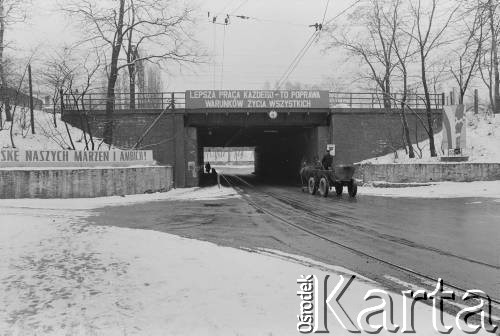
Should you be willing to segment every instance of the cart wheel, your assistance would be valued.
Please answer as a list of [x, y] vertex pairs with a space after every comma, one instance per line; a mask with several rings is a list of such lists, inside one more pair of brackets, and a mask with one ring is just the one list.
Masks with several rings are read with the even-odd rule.
[[328, 179], [326, 177], [322, 177], [320, 180], [319, 185], [319, 191], [321, 196], [326, 197], [328, 196], [330, 186], [329, 185]]
[[337, 185], [336, 187], [335, 185], [335, 190], [337, 195], [340, 196], [342, 195], [343, 191], [343, 186], [341, 185]]
[[318, 189], [317, 182], [316, 184], [316, 179], [312, 176], [311, 176], [308, 181], [308, 190], [311, 195], [315, 195]]
[[355, 197], [357, 193], [357, 186], [356, 182], [353, 182], [348, 185], [348, 192], [351, 197]]

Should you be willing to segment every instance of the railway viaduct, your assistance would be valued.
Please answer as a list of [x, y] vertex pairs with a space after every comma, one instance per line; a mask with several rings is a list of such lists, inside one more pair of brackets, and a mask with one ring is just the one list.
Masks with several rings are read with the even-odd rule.
[[[114, 116], [114, 145], [126, 149], [133, 148], [153, 150], [156, 162], [173, 165], [176, 187], [198, 186], [198, 167], [203, 164], [203, 147], [255, 147], [255, 173], [265, 176], [295, 177], [304, 160], [311, 162], [322, 157], [327, 144], [336, 144], [336, 163], [353, 163], [367, 158], [386, 154], [403, 146], [401, 117], [397, 96], [393, 97], [391, 109], [384, 103], [382, 97], [375, 93], [336, 93], [325, 91], [201, 90], [154, 94], [137, 94], [135, 108], [131, 110], [128, 95], [117, 95]], [[105, 118], [105, 98], [97, 93], [78, 97], [66, 96], [61, 107], [63, 120], [98, 137], [102, 137]], [[422, 140], [427, 136], [419, 119], [424, 117], [424, 102], [417, 96], [410, 96], [408, 102], [413, 112], [407, 114], [413, 142]], [[440, 130], [442, 117], [443, 95], [432, 95], [434, 128]]]

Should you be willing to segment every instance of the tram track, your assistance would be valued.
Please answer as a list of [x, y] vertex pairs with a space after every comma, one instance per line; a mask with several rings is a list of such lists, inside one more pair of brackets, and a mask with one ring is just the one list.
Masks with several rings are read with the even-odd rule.
[[[498, 270], [500, 270], [500, 266], [494, 265], [461, 255], [459, 255], [446, 251], [427, 245], [420, 244], [403, 238], [392, 235], [382, 233], [376, 230], [344, 221], [339, 220], [316, 212], [311, 207], [305, 206], [303, 201], [286, 196], [266, 191], [264, 193], [289, 205], [295, 208], [306, 212], [310, 216], [323, 220], [329, 223], [346, 226], [376, 237], [402, 245], [427, 251], [432, 251], [445, 256], [454, 258]], [[251, 188], [255, 188], [255, 187], [240, 177], [235, 175], [235, 178], [246, 184]], [[353, 217], [348, 217], [351, 219], [357, 219]]]
[[[255, 192], [268, 197], [272, 198], [304, 213], [305, 216], [317, 223], [329, 225], [331, 224], [340, 225], [352, 229], [357, 230], [367, 235], [373, 235], [374, 237], [391, 243], [435, 253], [440, 255], [494, 270], [500, 270], [499, 266], [462, 256], [433, 247], [420, 244], [388, 234], [384, 234], [372, 229], [326, 216], [315, 212], [312, 206], [305, 205], [303, 201], [287, 196], [261, 190], [247, 181], [238, 176], [232, 175], [223, 175], [223, 180], [237, 191], [242, 198], [258, 210], [278, 220], [286, 225], [294, 228], [302, 232], [337, 246], [361, 257], [369, 259], [385, 265], [400, 272], [410, 275], [419, 279], [421, 283], [435, 283], [437, 279], [421, 272], [401, 265], [361, 250], [346, 243], [334, 239], [313, 229], [299, 224], [295, 221], [289, 219], [268, 208], [260, 205], [256, 202], [248, 195], [244, 191], [240, 186], [243, 185]], [[447, 282], [447, 286], [463, 294], [468, 290], [458, 285]], [[482, 297], [488, 299], [497, 306], [496, 309], [500, 309], [500, 299], [489, 297]]]

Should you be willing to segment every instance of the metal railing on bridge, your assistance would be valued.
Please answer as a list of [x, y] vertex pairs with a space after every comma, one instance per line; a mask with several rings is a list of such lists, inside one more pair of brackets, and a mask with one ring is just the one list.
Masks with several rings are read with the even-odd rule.
[[[131, 104], [130, 93], [119, 93], [115, 94], [114, 106], [114, 110], [129, 110], [133, 109], [140, 110], [162, 110], [168, 108], [176, 108], [180, 109], [185, 108], [185, 92], [163, 92], [159, 93], [135, 93], [135, 102]], [[90, 93], [86, 94], [65, 94], [63, 102], [64, 109], [70, 111], [94, 111], [105, 110], [107, 101], [106, 95], [101, 93]]]
[[[139, 111], [156, 110], [162, 110], [168, 108], [181, 109], [185, 108], [185, 92], [164, 92], [160, 93], [135, 93], [135, 106], [131, 109], [132, 105], [129, 93], [118, 93], [115, 95], [114, 110], [130, 110], [134, 109]], [[393, 109], [400, 109], [403, 95], [399, 93], [392, 94], [390, 98], [384, 99], [384, 95], [380, 93], [346, 92], [329, 92], [329, 108], [358, 109], [368, 108], [373, 109], [383, 109], [389, 106]], [[105, 110], [107, 100], [105, 94], [97, 93], [89, 93], [84, 95], [78, 94], [64, 94], [64, 110], [71, 111], [94, 111]], [[413, 109], [426, 109], [425, 99], [423, 94], [408, 94], [406, 100], [406, 105]], [[431, 109], [441, 109], [445, 104], [445, 98], [444, 94], [431, 94]]]
[[[392, 93], [389, 98], [381, 93], [361, 93], [339, 92], [330, 92], [329, 97], [330, 101], [329, 102], [330, 108], [362, 108], [383, 109], [389, 107], [392, 109], [400, 109], [404, 98], [403, 94], [399, 93]], [[408, 94], [405, 101], [405, 105], [413, 109], [426, 109], [426, 101], [423, 94]], [[445, 104], [445, 99], [444, 94], [430, 94], [431, 108], [434, 109], [441, 109]]]

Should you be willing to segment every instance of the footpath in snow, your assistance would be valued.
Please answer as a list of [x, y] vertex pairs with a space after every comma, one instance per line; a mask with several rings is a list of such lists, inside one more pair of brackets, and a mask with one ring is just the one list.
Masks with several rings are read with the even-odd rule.
[[[106, 198], [95, 200], [0, 201], [0, 295], [2, 302], [0, 309], [0, 330], [7, 335], [277, 335], [297, 335], [296, 327], [300, 304], [297, 281], [301, 275], [315, 275], [322, 280], [328, 274], [334, 286], [342, 275], [350, 271], [322, 265], [313, 268], [311, 263], [295, 262], [266, 250], [263, 254], [219, 246], [209, 243], [186, 239], [160, 232], [88, 225], [83, 220], [92, 208], [155, 199], [194, 200], [220, 199], [237, 196], [231, 189], [216, 188], [177, 190], [168, 193], [138, 197]], [[355, 316], [364, 308], [373, 307], [373, 302], [367, 303], [362, 299], [369, 289], [378, 289], [378, 284], [358, 276], [340, 300], [347, 312]], [[432, 327], [432, 308], [417, 302], [415, 326], [418, 335], [439, 335]], [[402, 323], [402, 296], [393, 294], [395, 322]], [[329, 328], [332, 335], [349, 335], [330, 314]], [[455, 326], [452, 316], [445, 315], [446, 322]], [[455, 328], [453, 335], [463, 334]], [[379, 322], [376, 316], [372, 323]]]
[[[395, 197], [435, 198], [471, 198], [480, 197], [497, 198], [500, 202], [500, 181], [477, 181], [475, 182], [442, 182], [432, 183], [428, 185], [420, 186], [398, 187], [376, 187], [368, 185], [364, 186], [358, 188], [358, 194], [362, 196], [363, 195]], [[411, 184], [403, 184], [407, 185]]]
[[106, 197], [77, 199], [0, 199], [0, 207], [14, 207], [40, 209], [58, 209], [81, 210], [87, 210], [111, 206], [122, 206], [124, 205], [167, 200], [178, 201], [201, 201], [218, 200], [228, 198], [238, 198], [240, 197], [233, 188], [212, 186], [211, 187], [201, 188], [197, 187], [193, 188], [185, 188], [173, 189], [168, 192], [147, 194], [142, 194]]
[[[36, 110], [34, 111], [35, 123], [35, 134], [31, 134], [29, 119], [29, 111], [18, 106], [15, 115], [14, 128], [12, 133], [15, 147], [21, 149], [46, 150], [52, 150], [71, 149], [71, 140], [77, 150], [84, 150], [86, 145], [85, 142], [84, 133], [79, 129], [68, 124], [66, 130], [66, 124], [61, 119], [60, 113], [56, 113], [56, 121], [57, 127], [54, 127], [54, 122], [52, 113]], [[0, 130], [0, 148], [12, 148], [12, 144], [10, 134], [10, 122], [6, 122], [5, 128]], [[95, 149], [97, 150], [102, 143], [102, 139], [94, 138]], [[103, 145], [100, 150], [108, 150], [108, 146]], [[90, 142], [90, 137], [86, 133], [87, 139]], [[89, 142], [89, 149], [91, 145]]]

